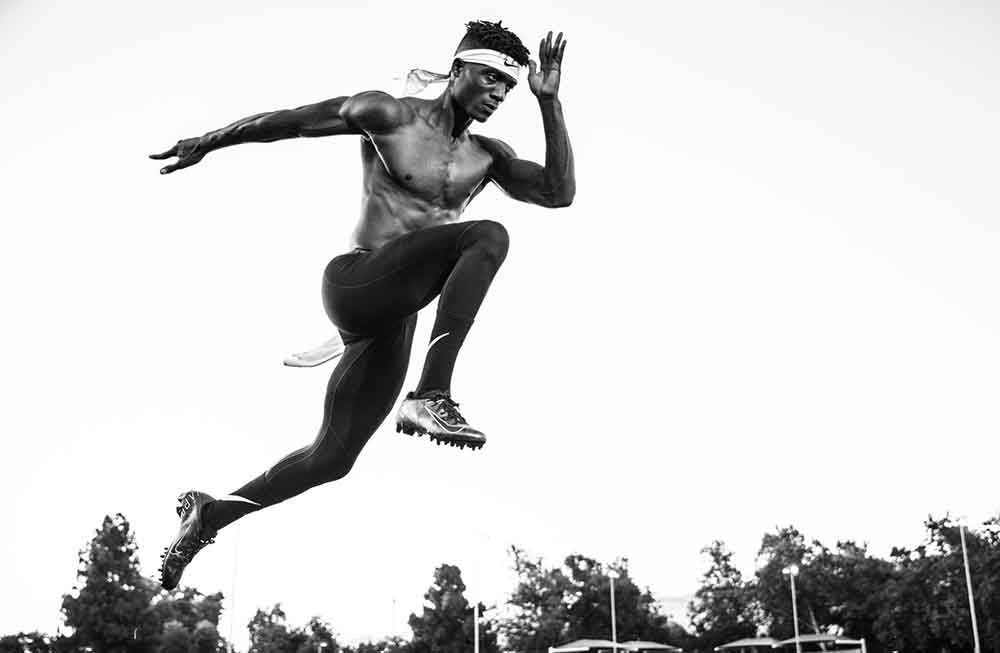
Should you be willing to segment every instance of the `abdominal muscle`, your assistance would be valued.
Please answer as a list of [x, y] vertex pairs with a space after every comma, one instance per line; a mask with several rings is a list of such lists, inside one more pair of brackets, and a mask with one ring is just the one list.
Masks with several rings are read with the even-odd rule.
[[397, 237], [426, 228], [456, 222], [461, 218], [464, 207], [448, 208], [438, 206], [415, 197], [396, 197], [381, 195], [371, 195], [364, 199], [361, 218], [353, 231], [352, 246], [376, 250]]
[[353, 232], [352, 246], [374, 250], [403, 235], [430, 227], [453, 223], [459, 220], [468, 204], [482, 186], [483, 177], [464, 176], [462, 187], [457, 187], [442, 176], [439, 185], [433, 182], [430, 175], [420, 180], [419, 186], [412, 188], [405, 187], [396, 181], [377, 158], [365, 167], [364, 190], [360, 218]]

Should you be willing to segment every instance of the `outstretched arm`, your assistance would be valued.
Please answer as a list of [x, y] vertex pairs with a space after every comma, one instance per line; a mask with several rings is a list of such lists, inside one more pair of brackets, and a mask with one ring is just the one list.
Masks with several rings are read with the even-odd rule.
[[540, 70], [536, 69], [535, 61], [529, 61], [529, 87], [538, 100], [541, 110], [546, 143], [546, 155], [544, 167], [536, 163], [516, 158], [513, 149], [501, 141], [494, 139], [482, 139], [494, 158], [489, 177], [513, 198], [552, 208], [570, 206], [575, 196], [575, 176], [573, 155], [558, 94], [561, 64], [566, 43], [561, 32], [553, 44], [551, 31], [541, 42], [539, 51]]
[[162, 153], [150, 155], [152, 159], [160, 160], [177, 156], [177, 161], [161, 169], [161, 175], [197, 164], [207, 153], [220, 148], [242, 143], [265, 142], [301, 137], [313, 137], [348, 134], [383, 133], [396, 127], [408, 117], [409, 108], [390, 95], [377, 91], [369, 91], [349, 97], [339, 97], [293, 109], [267, 112], [247, 117], [199, 137], [180, 140], [171, 148]]

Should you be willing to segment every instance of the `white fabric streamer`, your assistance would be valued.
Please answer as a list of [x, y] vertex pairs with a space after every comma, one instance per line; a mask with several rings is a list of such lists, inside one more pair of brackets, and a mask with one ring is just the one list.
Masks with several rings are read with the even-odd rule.
[[[522, 67], [510, 56], [495, 50], [482, 48], [464, 50], [455, 54], [453, 58], [472, 63], [477, 63], [489, 66], [518, 80]], [[403, 91], [404, 95], [413, 95], [419, 93], [432, 84], [445, 83], [450, 78], [450, 74], [437, 73], [423, 69], [412, 69], [406, 74]]]

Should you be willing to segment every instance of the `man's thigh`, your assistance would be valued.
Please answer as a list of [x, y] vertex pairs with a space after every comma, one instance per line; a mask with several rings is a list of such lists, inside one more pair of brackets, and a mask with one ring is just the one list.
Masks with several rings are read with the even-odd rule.
[[460, 245], [463, 235], [477, 223], [471, 221], [426, 228], [397, 238], [377, 250], [347, 254], [336, 258], [328, 265], [324, 277], [324, 301], [329, 317], [338, 327], [350, 333], [362, 334], [378, 332], [385, 326], [395, 324], [425, 307], [438, 295], [460, 255]]

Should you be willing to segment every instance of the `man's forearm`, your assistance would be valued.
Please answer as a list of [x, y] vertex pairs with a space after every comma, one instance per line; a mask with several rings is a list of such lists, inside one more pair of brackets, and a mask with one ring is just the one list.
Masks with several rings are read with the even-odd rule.
[[291, 112], [283, 110], [262, 113], [244, 118], [222, 128], [207, 133], [200, 138], [198, 145], [199, 149], [206, 152], [237, 144], [252, 142], [269, 142], [298, 136], [298, 126], [290, 117]]
[[567, 206], [573, 201], [575, 194], [575, 176], [573, 155], [562, 111], [561, 103], [558, 98], [539, 99], [546, 142], [546, 154], [544, 170], [544, 193], [553, 206]]

